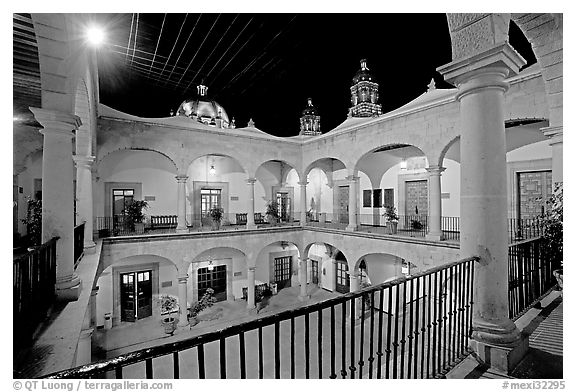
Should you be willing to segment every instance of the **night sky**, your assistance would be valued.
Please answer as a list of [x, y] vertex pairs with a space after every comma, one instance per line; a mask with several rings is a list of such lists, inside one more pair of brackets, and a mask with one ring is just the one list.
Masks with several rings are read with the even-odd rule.
[[[258, 129], [277, 136], [293, 136], [299, 133], [299, 119], [309, 96], [321, 115], [321, 130], [326, 133], [345, 120], [350, 106], [350, 87], [352, 78], [360, 67], [360, 59], [366, 58], [368, 67], [379, 84], [380, 100], [384, 112], [394, 110], [424, 93], [431, 78], [435, 77], [437, 89], [450, 87], [434, 69], [451, 61], [451, 49], [446, 14], [187, 14], [141, 14], [133, 18], [131, 14], [99, 15], [100, 22], [107, 25], [108, 45], [99, 50], [100, 102], [133, 115], [145, 117], [165, 117], [185, 99], [196, 97], [196, 85], [203, 81], [209, 88], [209, 96], [225, 108], [230, 118], [235, 117], [237, 127], [244, 127], [252, 117]], [[531, 65], [536, 61], [528, 43], [517, 27], [511, 22], [510, 42]]]

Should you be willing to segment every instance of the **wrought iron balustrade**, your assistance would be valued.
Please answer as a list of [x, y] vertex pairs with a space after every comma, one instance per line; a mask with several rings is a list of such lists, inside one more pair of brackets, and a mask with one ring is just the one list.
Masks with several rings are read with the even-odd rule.
[[85, 222], [84, 222], [74, 228], [74, 264], [75, 268], [76, 268], [83, 254], [84, 250], [84, 242]]
[[233, 378], [428, 378], [439, 376], [467, 353], [473, 307], [474, 269], [476, 258], [469, 258], [406, 277], [327, 300], [230, 326], [188, 339], [145, 349], [46, 376], [56, 378]]

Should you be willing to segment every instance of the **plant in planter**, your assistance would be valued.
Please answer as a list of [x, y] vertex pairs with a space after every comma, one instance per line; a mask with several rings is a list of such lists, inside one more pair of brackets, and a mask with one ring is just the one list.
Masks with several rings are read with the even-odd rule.
[[167, 294], [162, 294], [159, 298], [159, 303], [161, 311], [162, 323], [164, 326], [165, 333], [172, 335], [176, 329], [176, 327], [178, 320], [174, 314], [179, 311], [178, 299], [175, 296]]
[[133, 200], [124, 211], [124, 213], [126, 216], [126, 222], [130, 230], [140, 234], [144, 232], [144, 223], [143, 223], [145, 215], [144, 216], [143, 210], [149, 207], [147, 202], [143, 200]]
[[548, 208], [544, 216], [543, 223], [543, 235], [545, 251], [552, 262], [553, 273], [556, 278], [561, 289], [563, 289], [563, 183], [558, 183], [555, 187], [553, 194], [546, 202]]
[[206, 309], [210, 307], [216, 302], [216, 298], [214, 296], [214, 291], [212, 288], [208, 288], [199, 301], [192, 305], [189, 314], [190, 328], [198, 323], [197, 317], [199, 313]]
[[215, 230], [219, 230], [221, 222], [224, 212], [223, 208], [217, 207], [219, 206], [213, 206], [208, 213], [211, 219], [212, 229]]
[[269, 224], [271, 225], [275, 225], [277, 224], [280, 217], [279, 210], [279, 206], [277, 202], [275, 201], [271, 201], [267, 203], [266, 216]]
[[412, 229], [417, 230], [422, 230], [423, 228], [423, 223], [418, 220], [411, 220], [411, 225]]
[[385, 211], [383, 215], [385, 216], [387, 223], [386, 225], [388, 229], [389, 234], [396, 234], [397, 232], [397, 226], [399, 217], [398, 216], [396, 212], [396, 208], [393, 206], [385, 206]]
[[39, 246], [41, 243], [42, 221], [42, 201], [34, 199], [27, 197], [27, 213], [26, 218], [22, 219], [22, 223], [26, 224], [27, 229], [28, 245], [33, 246]]

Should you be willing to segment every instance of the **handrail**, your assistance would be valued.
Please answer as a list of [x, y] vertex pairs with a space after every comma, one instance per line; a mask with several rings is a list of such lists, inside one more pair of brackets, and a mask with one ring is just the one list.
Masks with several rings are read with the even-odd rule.
[[56, 236], [44, 243], [38, 246], [33, 248], [25, 253], [20, 255], [13, 258], [14, 264], [22, 259], [26, 258], [35, 253], [38, 253], [44, 249], [48, 247], [54, 242], [60, 239], [60, 236]]
[[47, 375], [45, 378], [87, 378], [85, 376], [91, 374], [98, 374], [115, 369], [119, 366], [125, 366], [141, 362], [150, 359], [185, 350], [208, 343], [237, 335], [241, 333], [273, 325], [283, 321], [306, 315], [344, 303], [350, 300], [363, 297], [366, 293], [379, 291], [392, 288], [406, 282], [442, 271], [473, 261], [479, 261], [479, 257], [471, 257], [449, 263], [426, 270], [407, 277], [402, 277], [383, 283], [316, 303], [307, 305], [294, 309], [287, 310], [238, 324], [225, 327], [188, 339], [139, 350], [110, 359], [102, 360], [78, 367]]

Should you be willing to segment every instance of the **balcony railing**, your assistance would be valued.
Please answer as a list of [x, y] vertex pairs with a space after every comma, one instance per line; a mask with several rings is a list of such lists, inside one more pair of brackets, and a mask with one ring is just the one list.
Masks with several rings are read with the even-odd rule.
[[445, 240], [449, 240], [458, 241], [460, 240], [460, 227], [459, 223], [460, 219], [459, 217], [455, 217], [443, 216], [441, 222], [441, 229]]
[[85, 222], [84, 222], [74, 228], [74, 263], [75, 269], [78, 264], [83, 254], [84, 250], [84, 240]]
[[556, 285], [555, 279], [552, 274], [553, 270], [560, 268], [559, 262], [551, 259], [547, 254], [541, 238], [527, 240], [509, 245], [508, 251], [509, 281], [508, 287], [509, 291], [509, 317], [512, 319], [519, 317], [530, 305], [536, 301], [549, 290]]
[[55, 293], [56, 269], [56, 244], [59, 237], [55, 237], [42, 245], [13, 259], [13, 303], [14, 349], [28, 345], [31, 341], [35, 331], [45, 318], [49, 309], [53, 304]]
[[439, 376], [466, 354], [470, 332], [473, 307], [474, 266], [477, 258], [469, 258], [406, 277], [327, 300], [230, 326], [196, 337], [137, 351], [46, 376], [52, 378], [220, 378], [429, 378]]

